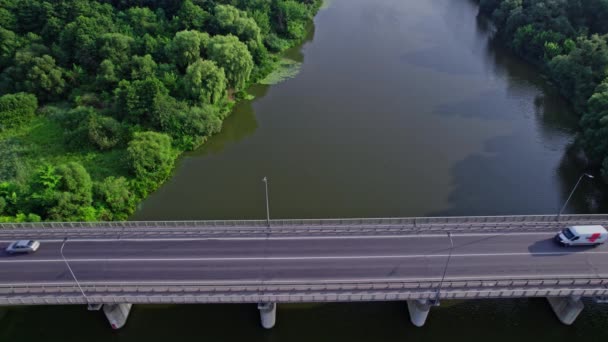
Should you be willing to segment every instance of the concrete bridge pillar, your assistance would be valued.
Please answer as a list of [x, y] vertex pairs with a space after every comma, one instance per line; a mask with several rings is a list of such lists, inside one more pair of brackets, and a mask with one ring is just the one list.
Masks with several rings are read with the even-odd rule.
[[100, 311], [103, 306], [103, 304], [88, 304], [87, 306], [87, 310], [90, 311]]
[[273, 328], [276, 322], [276, 303], [259, 303], [258, 308], [260, 312], [261, 324], [265, 329], [269, 329]]
[[411, 321], [415, 326], [420, 327], [424, 325], [430, 310], [430, 307], [434, 305], [431, 300], [425, 299], [420, 299], [416, 300], [408, 300], [407, 305]]
[[567, 297], [546, 297], [553, 310], [561, 322], [566, 325], [571, 325], [582, 311], [584, 307], [580, 296], [571, 296]]
[[123, 327], [126, 323], [128, 317], [132, 306], [132, 304], [103, 304], [103, 310], [113, 330], [114, 329], [119, 329]]

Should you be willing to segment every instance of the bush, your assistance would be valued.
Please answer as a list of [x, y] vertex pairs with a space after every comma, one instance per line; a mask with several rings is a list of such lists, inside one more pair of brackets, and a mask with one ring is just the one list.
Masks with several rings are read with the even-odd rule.
[[30, 210], [46, 219], [57, 220], [80, 220], [84, 218], [82, 210], [92, 205], [92, 183], [91, 178], [86, 169], [80, 164], [76, 162], [72, 162], [62, 165], [56, 168], [51, 165], [44, 165], [38, 169], [31, 183]]
[[179, 110], [168, 112], [171, 114], [164, 117], [162, 128], [175, 139], [177, 146], [187, 150], [192, 150], [198, 147], [205, 142], [208, 137], [219, 132], [222, 126], [222, 122], [218, 108], [210, 105], [204, 105], [200, 107], [190, 107], [192, 108], [183, 107]]
[[34, 95], [27, 93], [18, 93], [14, 94], [7, 94], [0, 97], [0, 128], [10, 128], [19, 126], [33, 118], [38, 107], [38, 103], [37, 99]]
[[71, 162], [60, 166], [56, 170], [56, 174], [59, 178], [55, 188], [52, 206], [47, 209], [48, 217], [54, 220], [91, 220], [90, 212], [83, 211], [92, 204], [92, 181], [90, 176], [86, 169], [80, 164], [76, 162]]
[[121, 124], [112, 117], [93, 115], [88, 120], [86, 123], [86, 127], [88, 134], [88, 139], [97, 149], [104, 150], [110, 149], [117, 145], [122, 139], [124, 129]]
[[127, 150], [129, 165], [132, 174], [137, 177], [138, 185], [138, 190], [145, 193], [154, 188], [168, 177], [173, 166], [176, 154], [171, 145], [171, 138], [165, 134], [153, 132], [134, 133], [134, 138], [129, 142]]
[[109, 219], [118, 220], [126, 220], [130, 214], [134, 211], [137, 202], [137, 198], [132, 193], [127, 179], [123, 177], [107, 177], [101, 183], [97, 184], [95, 191], [96, 197], [101, 203], [101, 205], [110, 209], [111, 213]]
[[76, 149], [80, 149], [84, 146], [91, 146], [100, 150], [107, 150], [113, 148], [122, 141], [124, 134], [124, 128], [118, 121], [111, 117], [99, 115], [96, 110], [90, 107], [77, 107], [59, 118], [61, 124], [65, 131], [64, 135], [67, 145]]
[[5, 197], [0, 197], [0, 214], [1, 216], [4, 212], [4, 208], [5, 209], [7, 204], [5, 199], [3, 198]]

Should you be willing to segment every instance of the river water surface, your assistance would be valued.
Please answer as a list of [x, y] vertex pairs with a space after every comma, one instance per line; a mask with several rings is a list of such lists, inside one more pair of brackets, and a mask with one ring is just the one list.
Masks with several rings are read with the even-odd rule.
[[[567, 152], [576, 131], [576, 116], [552, 86], [533, 68], [515, 58], [491, 38], [491, 27], [477, 15], [477, 4], [471, 0], [333, 0], [317, 16], [306, 43], [286, 55], [303, 63], [298, 76], [274, 86], [257, 85], [250, 90], [256, 99], [239, 103], [220, 134], [210, 140], [203, 148], [182, 158], [172, 179], [142, 204], [134, 219], [145, 220], [202, 219], [251, 219], [265, 217], [263, 176], [269, 177], [271, 217], [278, 218], [362, 217], [522, 214], [556, 214], [582, 170]], [[188, 337], [203, 341], [469, 341], [598, 341], [608, 339], [608, 307], [590, 304], [572, 327], [561, 326], [544, 300], [528, 300], [447, 302], [432, 310], [425, 328], [414, 328], [409, 322], [405, 303], [358, 303], [311, 305], [279, 305], [277, 328], [267, 332], [260, 328], [255, 305], [135, 306], [126, 328], [112, 333], [101, 313], [89, 313], [82, 307], [48, 307], [9, 309], [0, 322], [0, 341], [171, 341]], [[597, 184], [583, 182], [567, 211], [580, 213], [607, 211]]]

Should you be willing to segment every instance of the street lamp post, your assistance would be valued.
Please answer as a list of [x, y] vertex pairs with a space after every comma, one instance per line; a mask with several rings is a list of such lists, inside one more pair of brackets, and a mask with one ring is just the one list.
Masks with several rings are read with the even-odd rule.
[[452, 236], [450, 231], [449, 233], [448, 231], [447, 236], [449, 238], [450, 246], [448, 257], [445, 264], [443, 274], [441, 279], [440, 282], [438, 290], [436, 294], [436, 297], [433, 304], [435, 305], [439, 305], [440, 293], [447, 271], [451, 258], [454, 247]]
[[269, 205], [268, 184], [268, 180], [267, 177], [265, 177], [261, 180], [265, 183], [265, 192], [266, 206], [267, 222], [268, 228], [270, 228], [270, 224]]
[[64, 239], [60, 249], [60, 252], [61, 256], [69, 271], [77, 285], [84, 298], [86, 303], [88, 304], [88, 298], [83, 290], [76, 277], [67, 260], [64, 255], [63, 250], [68, 238], [64, 238]]
[[571, 191], [567, 199], [561, 208], [557, 216], [557, 221], [559, 221], [562, 213], [563, 211], [566, 207], [569, 201], [573, 195], [584, 176], [590, 179], [593, 179], [594, 177], [593, 175], [586, 173], [582, 173], [575, 185]]

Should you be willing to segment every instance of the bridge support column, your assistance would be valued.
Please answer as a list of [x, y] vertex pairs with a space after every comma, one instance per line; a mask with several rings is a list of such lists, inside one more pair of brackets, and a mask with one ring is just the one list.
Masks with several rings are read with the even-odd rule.
[[103, 304], [88, 304], [87, 306], [87, 310], [90, 311], [100, 311], [103, 306]]
[[580, 296], [571, 296], [567, 297], [546, 297], [553, 310], [561, 322], [566, 325], [571, 325], [582, 311], [584, 307], [584, 305], [581, 300]]
[[258, 308], [260, 312], [261, 324], [265, 329], [269, 329], [273, 328], [276, 322], [276, 303], [259, 303]]
[[103, 304], [103, 310], [113, 330], [114, 329], [119, 329], [123, 327], [126, 323], [128, 317], [132, 306], [132, 304]]
[[420, 327], [424, 325], [430, 310], [430, 308], [433, 304], [430, 300], [426, 299], [420, 299], [416, 300], [408, 300], [407, 305], [411, 321], [415, 326]]

